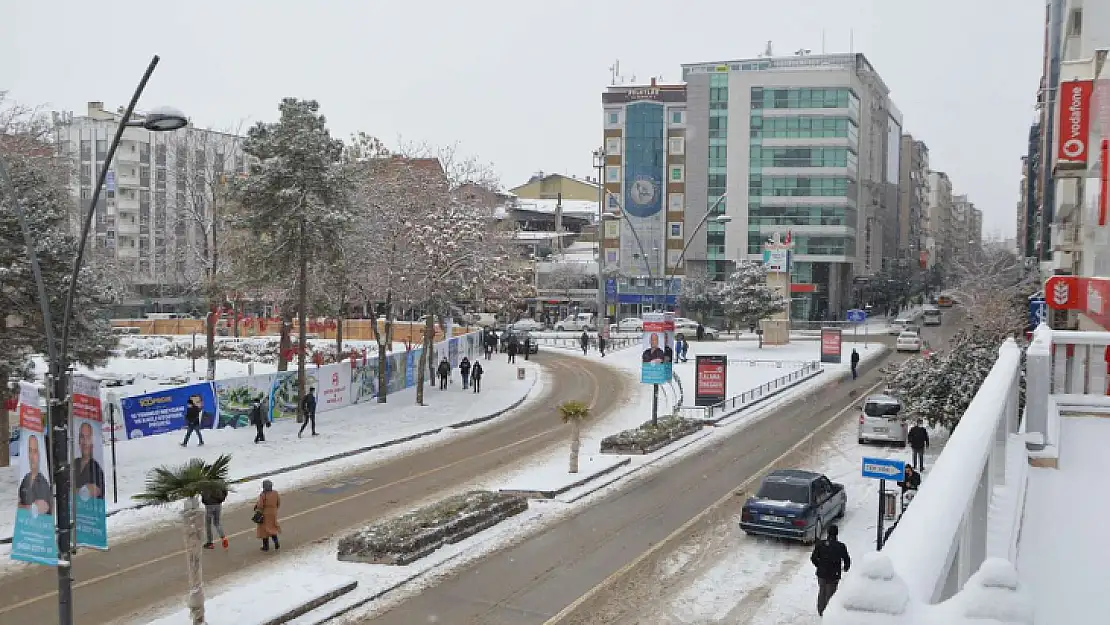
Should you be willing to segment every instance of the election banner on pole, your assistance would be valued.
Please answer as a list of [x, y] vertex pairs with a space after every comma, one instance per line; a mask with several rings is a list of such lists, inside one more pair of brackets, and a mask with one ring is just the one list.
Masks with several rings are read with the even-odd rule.
[[673, 353], [675, 326], [673, 313], [652, 313], [643, 313], [641, 384], [666, 384], [672, 380]]
[[20, 441], [18, 498], [11, 554], [12, 559], [56, 567], [57, 561], [57, 550], [53, 512], [53, 495], [47, 458], [47, 440], [45, 434], [44, 418], [37, 386], [21, 380], [18, 409], [21, 432]]
[[71, 379], [72, 407], [72, 424], [77, 433], [77, 448], [72, 455], [73, 459], [72, 479], [75, 496], [74, 501], [76, 513], [76, 541], [78, 545], [99, 549], [107, 549], [106, 515], [103, 428], [103, 419], [99, 380], [80, 374], [74, 374]]

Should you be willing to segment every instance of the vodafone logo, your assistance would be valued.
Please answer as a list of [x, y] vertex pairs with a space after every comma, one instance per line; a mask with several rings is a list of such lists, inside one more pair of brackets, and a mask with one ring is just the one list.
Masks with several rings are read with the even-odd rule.
[[1090, 81], [1069, 81], [1061, 84], [1061, 97], [1060, 118], [1058, 124], [1059, 141], [1058, 146], [1059, 159], [1073, 163], [1084, 163], [1088, 157], [1088, 136], [1090, 132], [1090, 99], [1094, 84]]
[[1062, 147], [1062, 154], [1069, 159], [1076, 159], [1082, 157], [1086, 150], [1085, 144], [1082, 140], [1076, 139], [1070, 139], [1065, 141]]

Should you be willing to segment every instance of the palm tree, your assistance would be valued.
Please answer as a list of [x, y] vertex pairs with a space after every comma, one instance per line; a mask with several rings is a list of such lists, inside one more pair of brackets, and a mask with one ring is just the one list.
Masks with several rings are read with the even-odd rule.
[[558, 409], [563, 422], [571, 425], [571, 443], [569, 465], [569, 473], [577, 473], [580, 444], [581, 428], [582, 423], [589, 417], [590, 407], [579, 401], [567, 401], [560, 405]]
[[187, 558], [189, 589], [186, 602], [193, 625], [205, 625], [203, 581], [201, 562], [202, 552], [201, 530], [202, 514], [198, 498], [202, 493], [219, 489], [229, 490], [228, 475], [231, 456], [225, 453], [211, 463], [195, 458], [183, 465], [175, 467], [161, 466], [151, 470], [146, 481], [145, 491], [133, 496], [135, 500], [161, 505], [167, 505], [179, 500], [185, 502], [182, 516]]

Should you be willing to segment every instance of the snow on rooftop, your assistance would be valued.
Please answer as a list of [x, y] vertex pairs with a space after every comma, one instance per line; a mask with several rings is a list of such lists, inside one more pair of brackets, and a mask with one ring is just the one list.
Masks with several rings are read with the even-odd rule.
[[[563, 213], [569, 215], [580, 215], [596, 217], [598, 213], [598, 205], [597, 201], [569, 200], [561, 200]], [[552, 199], [518, 199], [513, 207], [519, 210], [526, 210], [545, 213], [555, 213], [560, 200]]]

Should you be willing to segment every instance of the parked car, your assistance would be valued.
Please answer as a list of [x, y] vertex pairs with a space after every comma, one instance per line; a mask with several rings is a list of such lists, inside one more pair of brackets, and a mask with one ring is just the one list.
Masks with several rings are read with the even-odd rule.
[[509, 325], [508, 328], [512, 331], [530, 332], [533, 331], [542, 331], [546, 328], [543, 323], [530, 318], [523, 318]]
[[937, 305], [942, 308], [949, 308], [953, 306], [955, 302], [954, 298], [948, 295], [942, 295], [937, 298]]
[[642, 319], [635, 317], [629, 317], [620, 320], [616, 325], [616, 331], [621, 332], [643, 332], [643, 323]]
[[881, 442], [892, 443], [902, 447], [906, 447], [909, 424], [906, 418], [901, 414], [902, 406], [898, 399], [889, 395], [882, 394], [869, 396], [861, 407], [858, 429], [858, 443], [863, 444], [870, 442]]
[[755, 496], [748, 499], [742, 509], [740, 528], [747, 533], [798, 540], [810, 545], [820, 539], [825, 528], [836, 519], [842, 517], [846, 510], [847, 499], [844, 486], [830, 481], [826, 476], [815, 472], [794, 469], [775, 470], [764, 478]]
[[896, 351], [901, 352], [920, 352], [922, 347], [922, 340], [919, 335], [913, 332], [908, 331], [900, 334], [897, 339], [896, 344]]
[[[676, 320], [675, 327], [675, 331], [683, 333], [685, 336], [696, 339], [697, 333], [698, 322], [688, 319], [684, 319], [680, 322]], [[707, 326], [703, 326], [704, 338], [707, 340], [715, 340], [719, 338], [720, 332], [718, 329]]]
[[584, 330], [589, 331], [594, 331], [596, 327], [594, 319], [594, 313], [579, 313], [569, 316], [556, 324], [555, 330], [560, 332], [567, 331], [579, 332]]
[[482, 313], [469, 313], [466, 317], [466, 321], [471, 325], [486, 328], [497, 329], [501, 324], [497, 314], [484, 312]]

